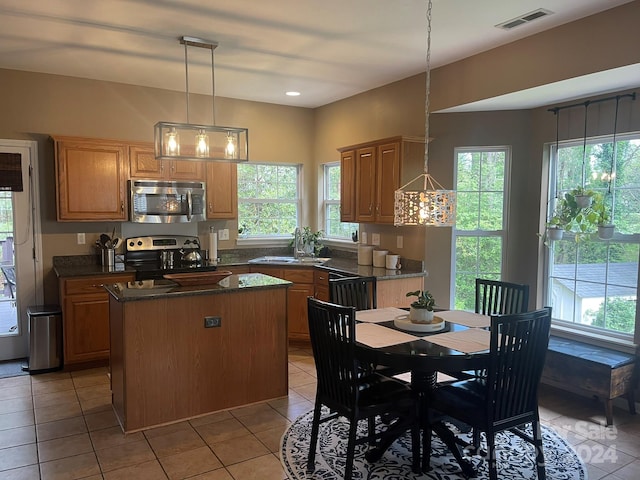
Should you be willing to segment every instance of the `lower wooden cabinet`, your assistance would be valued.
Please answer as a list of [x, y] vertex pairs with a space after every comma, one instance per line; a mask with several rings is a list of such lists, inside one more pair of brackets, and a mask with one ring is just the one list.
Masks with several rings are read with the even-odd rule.
[[[288, 288], [287, 299], [288, 334], [290, 340], [296, 340], [309, 341], [309, 336], [307, 306], [307, 297], [312, 296], [324, 301], [329, 301], [329, 272], [321, 269], [307, 268], [288, 268], [280, 266], [253, 265], [250, 272], [257, 272], [291, 281], [293, 285]], [[403, 277], [377, 281], [377, 308], [394, 307], [409, 307], [412, 300], [406, 296], [406, 292], [423, 289], [423, 277]]]
[[314, 282], [314, 270], [311, 268], [287, 268], [258, 265], [252, 266], [251, 271], [261, 273], [290, 281], [294, 283], [288, 288], [287, 298], [288, 338], [291, 340], [300, 340], [309, 341], [308, 317], [307, 312], [307, 297], [314, 296], [315, 291]]
[[314, 297], [322, 301], [328, 302], [330, 300], [329, 279], [329, 272], [322, 270], [315, 270], [314, 273], [314, 284], [315, 290]]
[[109, 274], [105, 275], [64, 278], [59, 279], [60, 295], [63, 320], [63, 359], [65, 365], [77, 364], [105, 360], [109, 359], [110, 340], [109, 333], [109, 295], [103, 288], [103, 284], [134, 281], [134, 274]]

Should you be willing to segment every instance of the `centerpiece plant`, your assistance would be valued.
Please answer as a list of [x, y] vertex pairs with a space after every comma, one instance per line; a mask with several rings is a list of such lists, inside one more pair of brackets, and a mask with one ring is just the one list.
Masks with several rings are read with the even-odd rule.
[[435, 300], [432, 294], [427, 290], [418, 290], [406, 293], [406, 297], [410, 297], [414, 296], [418, 298], [410, 304], [410, 313], [409, 317], [411, 321], [418, 323], [431, 323], [434, 318], [434, 312]]

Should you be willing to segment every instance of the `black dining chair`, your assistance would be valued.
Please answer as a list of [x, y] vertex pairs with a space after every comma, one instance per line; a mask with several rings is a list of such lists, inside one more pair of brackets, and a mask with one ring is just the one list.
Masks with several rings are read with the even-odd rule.
[[[377, 280], [375, 276], [361, 277], [335, 277], [330, 274], [329, 281], [329, 301], [335, 304], [354, 307], [357, 311], [377, 308]], [[388, 376], [392, 376], [405, 373], [405, 370], [379, 365], [362, 366], [366, 368], [375, 369], [377, 373], [384, 374]]]
[[329, 282], [330, 303], [353, 307], [357, 310], [373, 309], [377, 308], [377, 290], [376, 277], [371, 276], [367, 277], [350, 277], [332, 278], [330, 275]]
[[[497, 433], [508, 430], [534, 445], [536, 454], [537, 474], [539, 480], [545, 480], [545, 467], [538, 407], [538, 389], [544, 365], [550, 332], [551, 308], [545, 308], [537, 311], [506, 315], [495, 315], [491, 317], [490, 358], [486, 377], [477, 377], [440, 386], [431, 391], [429, 402], [430, 411], [435, 419], [439, 415], [445, 415], [469, 425], [476, 431], [485, 431], [490, 480], [498, 480], [494, 439]], [[523, 429], [531, 423], [531, 434]], [[429, 455], [431, 448], [425, 448], [425, 455]]]
[[507, 314], [519, 313], [528, 311], [529, 291], [529, 285], [477, 278], [475, 284], [475, 312], [486, 315]]
[[[520, 313], [528, 311], [529, 289], [529, 285], [506, 282], [486, 279], [475, 278], [475, 313], [486, 315], [511, 314]], [[459, 379], [463, 379], [475, 376], [485, 376], [487, 371], [481, 370], [452, 373], [448, 372], [449, 375]]]
[[[356, 445], [364, 443], [374, 446], [376, 441], [386, 435], [398, 435], [410, 429], [412, 440], [413, 470], [419, 473], [420, 455], [420, 432], [418, 418], [418, 403], [415, 395], [407, 385], [394, 379], [375, 373], [363, 376], [356, 356], [355, 327], [355, 307], [341, 306], [308, 297], [308, 317], [310, 337], [317, 374], [317, 386], [307, 468], [313, 472], [320, 423], [340, 416], [347, 417], [349, 424], [344, 479], [351, 479]], [[367, 419], [367, 436], [357, 437], [358, 421]], [[393, 418], [392, 422], [376, 427], [375, 418], [383, 415]], [[332, 413], [324, 418], [320, 416], [324, 404]]]

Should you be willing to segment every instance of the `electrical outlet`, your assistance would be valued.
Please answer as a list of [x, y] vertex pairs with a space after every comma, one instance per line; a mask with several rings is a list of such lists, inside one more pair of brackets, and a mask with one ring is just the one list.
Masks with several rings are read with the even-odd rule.
[[204, 327], [207, 328], [221, 327], [221, 317], [217, 316], [207, 316], [205, 317], [204, 318]]
[[372, 241], [372, 245], [379, 246], [380, 244], [380, 234], [378, 233], [372, 233], [372, 237], [371, 235]]
[[80, 245], [84, 245], [86, 242], [85, 233], [77, 233], [77, 244]]
[[368, 244], [367, 243], [367, 232], [363, 231], [361, 233], [361, 243], [364, 245]]
[[402, 235], [398, 235], [396, 238], [396, 246], [398, 249], [402, 249], [403, 247], [403, 237]]
[[218, 239], [221, 240], [229, 240], [229, 229], [222, 229], [218, 231]]

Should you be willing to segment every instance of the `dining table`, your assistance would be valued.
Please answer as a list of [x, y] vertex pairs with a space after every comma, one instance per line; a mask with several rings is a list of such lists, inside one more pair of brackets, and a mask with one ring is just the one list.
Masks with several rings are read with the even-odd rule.
[[[434, 324], [416, 324], [410, 321], [407, 310], [392, 307], [356, 311], [356, 354], [360, 361], [370, 364], [390, 367], [392, 371], [408, 372], [411, 387], [419, 396], [420, 419], [422, 428], [427, 428], [441, 438], [454, 455], [465, 475], [474, 476], [475, 472], [471, 464], [463, 458], [458, 447], [458, 440], [442, 419], [434, 421], [429, 412], [429, 392], [437, 386], [437, 372], [455, 374], [466, 371], [482, 370], [488, 368], [491, 317], [461, 310], [444, 310], [436, 312]], [[381, 458], [387, 448], [394, 442], [396, 438], [387, 438], [367, 454], [368, 461], [375, 461]], [[422, 470], [430, 469], [423, 461]]]

